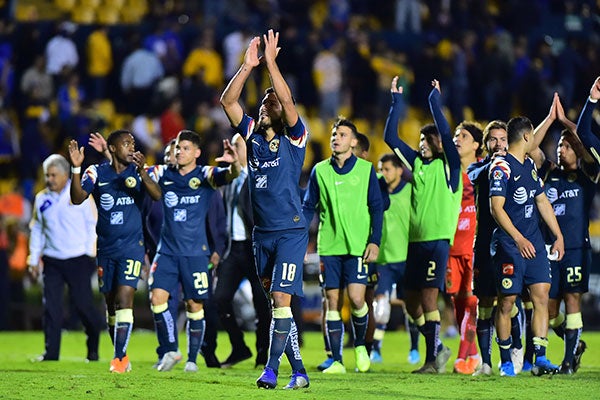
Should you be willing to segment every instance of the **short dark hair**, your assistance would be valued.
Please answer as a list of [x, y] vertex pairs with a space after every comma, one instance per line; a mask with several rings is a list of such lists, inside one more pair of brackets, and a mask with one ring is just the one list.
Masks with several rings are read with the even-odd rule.
[[345, 126], [349, 128], [352, 132], [354, 136], [358, 138], [358, 131], [356, 127], [352, 121], [348, 119], [341, 116], [339, 116], [337, 120], [334, 122], [332, 130], [333, 129], [337, 129], [337, 127], [341, 126]]
[[381, 163], [390, 162], [396, 167], [400, 168], [404, 168], [404, 166], [402, 162], [398, 156], [392, 153], [387, 153], [383, 155], [382, 155], [379, 160]]
[[201, 140], [199, 134], [191, 130], [182, 130], [178, 133], [177, 137], [177, 141], [186, 140], [192, 142], [196, 147], [200, 148], [201, 144]]
[[435, 124], [430, 123], [423, 126], [420, 130], [420, 134], [424, 135], [424, 137], [430, 148], [433, 154], [433, 157], [436, 158], [443, 156], [443, 150], [436, 147], [433, 142], [431, 138], [435, 136], [441, 140], [439, 132]]
[[526, 117], [522, 116], [511, 118], [507, 124], [507, 134], [508, 144], [514, 143], [522, 139], [525, 133], [533, 131], [533, 126], [530, 120]]
[[576, 155], [578, 159], [582, 159], [586, 151], [583, 145], [577, 137], [568, 129], [564, 129], [561, 133], [561, 138], [569, 143]]
[[364, 151], [368, 152], [370, 148], [370, 142], [368, 138], [365, 134], [358, 132], [355, 134], [358, 144], [359, 147]]
[[[276, 93], [273, 87], [269, 87], [265, 90], [264, 94], [266, 95], [272, 93], [276, 94]], [[292, 100], [293, 104], [296, 104], [296, 101], [293, 95], [291, 95]]]
[[121, 129], [122, 130], [116, 130], [110, 133], [107, 139], [107, 146], [112, 146], [116, 145], [117, 140], [122, 136], [127, 134], [133, 136], [131, 132], [130, 131]]

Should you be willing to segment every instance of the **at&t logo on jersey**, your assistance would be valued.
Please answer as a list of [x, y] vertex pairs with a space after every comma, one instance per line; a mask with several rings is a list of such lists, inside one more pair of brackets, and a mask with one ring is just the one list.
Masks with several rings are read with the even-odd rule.
[[550, 203], [554, 203], [558, 198], [558, 192], [556, 188], [552, 187], [551, 187], [547, 189], [546, 194], [548, 199]]
[[180, 199], [174, 192], [170, 191], [165, 193], [164, 197], [165, 201], [165, 205], [169, 208], [175, 207], [179, 204], [195, 204], [200, 202], [201, 196], [199, 195], [187, 196], [183, 196], [182, 195]]
[[107, 211], [111, 209], [116, 205], [131, 205], [135, 203], [134, 199], [128, 196], [124, 197], [120, 197], [115, 201], [112, 195], [108, 194], [109, 193], [105, 193], [100, 196], [100, 204], [101, 208]]
[[518, 204], [523, 204], [527, 201], [528, 195], [527, 197], [527, 192], [525, 188], [521, 186], [522, 187], [517, 188], [513, 194], [513, 200]]
[[265, 168], [278, 167], [280, 158], [278, 156], [276, 159], [269, 161], [265, 161], [261, 166], [261, 168]]

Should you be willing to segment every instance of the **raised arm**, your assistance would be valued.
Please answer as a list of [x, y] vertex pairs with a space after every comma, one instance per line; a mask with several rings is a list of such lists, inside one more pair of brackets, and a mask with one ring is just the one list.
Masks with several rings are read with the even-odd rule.
[[278, 46], [279, 32], [274, 32], [271, 28], [263, 37], [265, 45], [264, 54], [264, 58], [271, 81], [273, 87], [278, 99], [282, 106], [283, 113], [282, 117], [283, 121], [286, 125], [291, 127], [295, 126], [298, 119], [298, 115], [291, 92], [280, 71], [276, 62], [276, 58], [280, 48]]
[[594, 135], [591, 129], [592, 119], [592, 115], [595, 108], [600, 97], [600, 76], [595, 81], [591, 88], [589, 97], [579, 117], [576, 129], [577, 134], [587, 150], [592, 156], [596, 163], [600, 164], [600, 139]]
[[215, 159], [216, 162], [225, 162], [229, 164], [225, 177], [226, 182], [230, 182], [237, 177], [238, 177], [241, 171], [241, 166], [236, 148], [227, 138], [223, 142], [224, 152], [222, 156]]
[[398, 126], [400, 117], [403, 113], [405, 106], [404, 100], [402, 94], [403, 88], [397, 86], [398, 78], [396, 75], [391, 82], [391, 88], [392, 102], [385, 126], [384, 133], [384, 141], [391, 149], [402, 161], [407, 168], [412, 171], [415, 160], [417, 156], [417, 152], [414, 150], [398, 137]]
[[68, 152], [72, 167], [72, 172], [70, 190], [71, 202], [77, 205], [81, 204], [89, 195], [81, 186], [81, 168], [84, 158], [84, 147], [78, 147], [77, 141], [71, 140], [68, 146]]
[[244, 61], [221, 95], [220, 102], [232, 126], [236, 127], [241, 123], [244, 112], [241, 105], [239, 99], [245, 83], [251, 73], [253, 68], [259, 65], [258, 49], [261, 39], [257, 36], [252, 39], [245, 53]]
[[458, 191], [461, 173], [461, 167], [460, 156], [453, 141], [449, 125], [442, 111], [441, 102], [441, 93], [439, 81], [433, 79], [432, 84], [433, 88], [429, 96], [430, 109], [436, 126], [440, 134], [443, 150], [447, 160], [450, 173], [447, 179], [454, 192]]

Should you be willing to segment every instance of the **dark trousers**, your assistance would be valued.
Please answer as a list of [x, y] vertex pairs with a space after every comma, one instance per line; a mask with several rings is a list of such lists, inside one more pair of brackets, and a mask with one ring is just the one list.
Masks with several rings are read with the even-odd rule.
[[[214, 301], [213, 284], [213, 279], [209, 277], [209, 287], [208, 298], [204, 300], [204, 305], [203, 305], [205, 316], [205, 323], [206, 321], [204, 336], [204, 340], [201, 347], [201, 351], [204, 356], [214, 353], [217, 346], [217, 335], [218, 315], [216, 305]], [[208, 274], [212, 276], [212, 270]]]
[[94, 304], [91, 282], [92, 275], [96, 270], [95, 262], [89, 256], [82, 256], [64, 260], [60, 260], [45, 256], [42, 259], [44, 264], [43, 273], [44, 287], [43, 291], [45, 350], [45, 359], [50, 360], [59, 358], [61, 338], [61, 332], [63, 321], [63, 296], [65, 282], [68, 286], [70, 299], [83, 324], [85, 332], [88, 336], [87, 341], [88, 356], [98, 353], [99, 336], [104, 326], [103, 318]]
[[258, 354], [267, 352], [269, 347], [269, 333], [271, 316], [270, 311], [270, 303], [259, 278], [256, 269], [253, 256], [252, 241], [232, 241], [230, 255], [217, 267], [217, 274], [218, 278], [214, 296], [221, 323], [229, 336], [233, 351], [245, 347], [242, 330], [237, 323], [232, 303], [235, 293], [244, 278], [248, 279], [252, 287], [253, 301], [257, 318], [256, 335], [256, 349]]

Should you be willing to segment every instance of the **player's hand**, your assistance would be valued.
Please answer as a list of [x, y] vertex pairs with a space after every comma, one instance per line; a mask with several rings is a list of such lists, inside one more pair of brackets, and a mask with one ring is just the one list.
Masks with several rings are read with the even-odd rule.
[[392, 79], [391, 84], [391, 89], [390, 87], [391, 93], [397, 93], [402, 94], [403, 92], [403, 88], [402, 86], [398, 86], [398, 76], [396, 76]]
[[556, 105], [556, 117], [560, 122], [567, 120], [564, 109], [560, 100], [558, 93], [555, 93]]
[[367, 246], [363, 255], [363, 262], [365, 263], [369, 263], [374, 262], [377, 260], [379, 253], [379, 247], [375, 244], [370, 242]]
[[133, 158], [133, 162], [136, 166], [138, 169], [138, 171], [142, 169], [145, 165], [145, 157], [141, 152], [137, 151], [135, 153], [134, 151], [132, 158]]
[[106, 140], [105, 139], [100, 133], [96, 132], [92, 133], [91, 132], [88, 142], [89, 145], [93, 148], [100, 153], [104, 153], [108, 149]]
[[524, 237], [522, 235], [519, 239], [515, 240], [517, 246], [522, 257], [526, 259], [531, 259], [535, 258], [536, 253], [535, 248], [531, 242]]
[[82, 165], [84, 158], [84, 147], [78, 147], [77, 141], [71, 139], [68, 146], [68, 150], [70, 161], [73, 167], [79, 167]]
[[557, 111], [557, 102], [559, 101], [558, 94], [556, 91], [554, 94], [552, 103], [549, 112], [548, 117], [549, 121], [553, 121], [557, 119], [558, 118]]
[[560, 237], [556, 239], [556, 240], [553, 244], [550, 250], [550, 254], [553, 254], [558, 253], [558, 256], [555, 261], [561, 261], [564, 255], [564, 241], [562, 237]]
[[599, 100], [600, 98], [600, 77], [598, 77], [594, 82], [594, 83], [590, 91], [590, 98], [594, 100]]
[[213, 268], [217, 268], [220, 262], [220, 256], [217, 252], [213, 252], [211, 256], [210, 257], [209, 263], [213, 265]]
[[224, 139], [223, 142], [224, 151], [222, 156], [215, 159], [216, 162], [225, 162], [229, 164], [232, 164], [238, 161], [238, 156], [236, 148], [234, 147], [228, 139]]
[[267, 64], [274, 62], [279, 52], [280, 48], [278, 46], [279, 32], [274, 32], [271, 28], [267, 33], [263, 35], [264, 47], [265, 45], [264, 52], [264, 59]]
[[259, 65], [259, 60], [258, 51], [260, 43], [260, 37], [257, 36], [252, 38], [246, 51], [244, 59], [244, 64], [253, 68]]
[[441, 95], [441, 91], [440, 82], [438, 80], [434, 79], [431, 83], [434, 88], [437, 89], [440, 93]]

